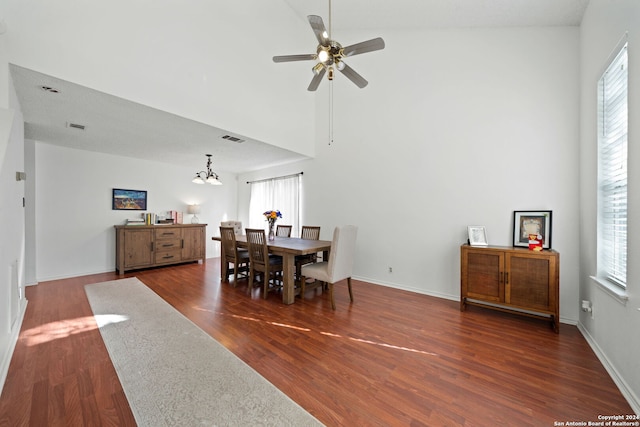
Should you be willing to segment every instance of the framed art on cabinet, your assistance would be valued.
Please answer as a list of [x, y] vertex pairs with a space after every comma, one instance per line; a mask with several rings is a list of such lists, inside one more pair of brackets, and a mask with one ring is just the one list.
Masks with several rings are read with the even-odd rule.
[[514, 211], [513, 222], [513, 245], [521, 247], [529, 247], [529, 234], [541, 235], [543, 243], [542, 249], [551, 249], [552, 225], [552, 211]]
[[488, 246], [487, 238], [486, 233], [486, 228], [483, 226], [468, 226], [468, 234], [469, 244], [472, 246]]
[[114, 187], [112, 195], [112, 210], [147, 210], [147, 191], [139, 190], [115, 189]]

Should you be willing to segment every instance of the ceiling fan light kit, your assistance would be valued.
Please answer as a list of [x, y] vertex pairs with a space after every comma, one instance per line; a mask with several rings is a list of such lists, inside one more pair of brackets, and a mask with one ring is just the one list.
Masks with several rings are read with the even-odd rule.
[[[329, 81], [334, 79], [334, 67], [360, 88], [367, 87], [368, 81], [345, 63], [344, 58], [360, 54], [384, 49], [385, 45], [383, 38], [376, 38], [359, 43], [344, 47], [336, 41], [331, 39], [330, 31], [328, 33], [321, 17], [316, 15], [309, 15], [308, 18], [310, 25], [319, 43], [314, 54], [307, 54], [276, 56], [272, 57], [275, 63], [309, 60], [319, 61], [311, 68], [314, 75], [308, 89], [310, 91], [315, 91], [326, 72]], [[331, 15], [329, 18], [331, 27]]]

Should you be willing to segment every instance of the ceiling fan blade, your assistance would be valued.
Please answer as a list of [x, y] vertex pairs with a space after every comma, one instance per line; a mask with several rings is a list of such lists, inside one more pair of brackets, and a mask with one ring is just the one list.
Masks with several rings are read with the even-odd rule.
[[343, 48], [343, 56], [351, 56], [378, 50], [384, 49], [385, 45], [384, 40], [379, 37], [374, 39], [354, 44]]
[[320, 45], [327, 46], [329, 41], [328, 33], [321, 17], [316, 15], [308, 15], [308, 19], [314, 33]]
[[310, 91], [315, 91], [318, 87], [321, 81], [325, 74], [326, 70], [325, 68], [322, 68], [320, 72], [316, 75], [313, 78], [309, 85], [307, 90]]
[[342, 70], [338, 70], [342, 73], [355, 84], [360, 88], [364, 88], [368, 85], [368, 81], [365, 79], [354, 70], [345, 63], [343, 61], [344, 67]]
[[297, 55], [293, 55], [275, 56], [273, 57], [273, 61], [277, 63], [284, 62], [301, 61], [308, 60], [312, 60], [316, 59], [317, 54], [301, 54]]

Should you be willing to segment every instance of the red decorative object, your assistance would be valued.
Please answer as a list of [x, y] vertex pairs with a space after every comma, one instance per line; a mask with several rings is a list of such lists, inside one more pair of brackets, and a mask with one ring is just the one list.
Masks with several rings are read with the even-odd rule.
[[529, 239], [528, 244], [529, 250], [538, 251], [542, 251], [543, 247], [543, 239], [542, 235], [538, 234], [529, 234]]

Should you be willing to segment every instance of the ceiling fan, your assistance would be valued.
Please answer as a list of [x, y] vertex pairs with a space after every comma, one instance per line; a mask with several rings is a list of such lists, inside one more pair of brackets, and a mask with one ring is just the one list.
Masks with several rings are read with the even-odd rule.
[[[368, 81], [345, 63], [344, 58], [373, 51], [384, 49], [385, 45], [384, 40], [380, 37], [344, 47], [336, 41], [331, 39], [330, 31], [328, 33], [321, 17], [316, 15], [309, 15], [308, 19], [312, 29], [319, 43], [316, 49], [316, 53], [295, 55], [274, 56], [273, 61], [277, 63], [284, 62], [311, 60], [318, 60], [312, 69], [314, 75], [308, 88], [309, 91], [315, 91], [326, 72], [329, 80], [333, 80], [334, 74], [334, 67], [360, 88], [367, 86]], [[331, 29], [331, 13], [330, 18], [329, 26]]]

